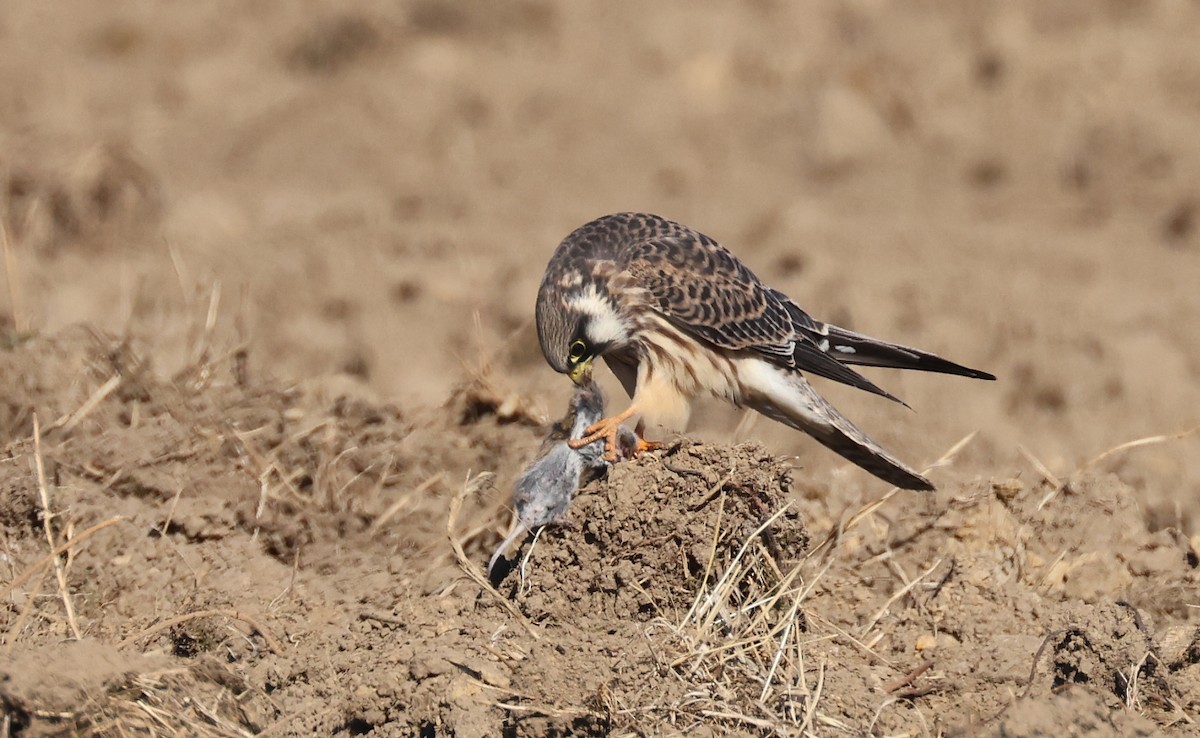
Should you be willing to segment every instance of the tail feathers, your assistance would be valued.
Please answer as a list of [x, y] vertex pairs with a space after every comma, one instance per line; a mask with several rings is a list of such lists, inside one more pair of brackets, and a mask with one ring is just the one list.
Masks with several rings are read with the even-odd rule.
[[816, 392], [799, 373], [780, 368], [761, 360], [750, 360], [739, 366], [739, 375], [745, 391], [744, 404], [776, 420], [806, 433], [831, 450], [886, 482], [905, 489], [929, 491], [935, 489], [931, 482], [891, 455], [843, 416]]
[[996, 380], [994, 375], [955, 363], [923, 350], [890, 343], [832, 325], [826, 325], [829, 354], [843, 364], [852, 364], [935, 372], [987, 380]]
[[795, 348], [791, 357], [797, 369], [819, 375], [887, 398], [907, 405], [854, 370], [848, 365], [862, 365], [936, 372], [990, 380], [996, 379], [992, 374], [963, 366], [922, 350], [880, 340], [814, 319], [786, 295], [776, 290], [770, 290], [772, 294], [787, 311], [796, 334]]

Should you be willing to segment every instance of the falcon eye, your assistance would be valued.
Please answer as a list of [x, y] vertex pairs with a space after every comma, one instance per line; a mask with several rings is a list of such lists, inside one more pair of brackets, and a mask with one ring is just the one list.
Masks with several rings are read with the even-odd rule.
[[570, 346], [568, 358], [572, 364], [576, 364], [584, 359], [588, 351], [586, 342], [580, 340], [576, 340]]

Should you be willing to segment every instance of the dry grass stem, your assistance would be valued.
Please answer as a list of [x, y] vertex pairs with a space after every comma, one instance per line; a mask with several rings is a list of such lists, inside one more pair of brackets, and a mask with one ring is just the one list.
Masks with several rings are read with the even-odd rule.
[[701, 710], [700, 714], [707, 717], [728, 720], [752, 726], [761, 729], [768, 730], [774, 732], [778, 727], [775, 721], [764, 719], [754, 718], [743, 714], [726, 711], [708, 710]]
[[493, 702], [493, 706], [512, 712], [516, 712], [542, 716], [572, 719], [583, 718], [603, 719], [605, 716], [599, 713], [584, 709], [565, 709], [547, 706], [524, 705], [499, 702]]
[[1017, 450], [1035, 469], [1050, 486], [1055, 490], [1062, 488], [1062, 482], [1049, 468], [1028, 449], [1023, 444], [1017, 444]]
[[928, 576], [942, 564], [943, 559], [938, 559], [934, 564], [907, 584], [895, 592], [865, 626], [862, 628], [860, 637], [865, 637], [884, 616], [894, 603], [906, 595], [919, 583]]
[[10, 592], [40, 571], [42, 567], [48, 565], [58, 556], [74, 547], [101, 530], [128, 519], [123, 516], [116, 516], [88, 528], [67, 542], [61, 544], [2, 588], [0, 588], [0, 599], [6, 599]]
[[[828, 564], [809, 581], [802, 581], [803, 560], [782, 571], [762, 537], [791, 507], [786, 503], [747, 534], [725, 562], [719, 556], [723, 516], [716, 514], [714, 541], [690, 608], [677, 622], [661, 620], [679, 639], [681, 654], [666, 662], [680, 677], [696, 685], [709, 684], [713, 687], [690, 692], [687, 713], [798, 735], [811, 734], [824, 677], [823, 667], [818, 674], [816, 690], [807, 687], [802, 643], [796, 634], [803, 621], [800, 610], [820, 578], [829, 570]], [[755, 714], [746, 714], [745, 705], [756, 705]], [[723, 572], [715, 581], [710, 581], [713, 570]], [[803, 696], [804, 710], [799, 709], [798, 697]], [[713, 489], [723, 489], [724, 480]]]
[[1200, 431], [1200, 426], [1196, 426], [1189, 429], [1175, 433], [1145, 437], [1122, 443], [1101, 453], [1083, 464], [1080, 469], [1088, 469], [1102, 462], [1111, 456], [1127, 450], [1144, 446], [1153, 445], [1184, 438]]
[[[1101, 463], [1112, 456], [1128, 450], [1145, 446], [1154, 445], [1185, 438], [1200, 431], [1200, 426], [1196, 426], [1189, 429], [1171, 434], [1163, 434], [1140, 438], [1125, 442], [1106, 450], [1079, 466], [1077, 471], [1089, 469]], [[1065, 482], [1060, 481], [1046, 466], [1024, 447], [1018, 444], [1018, 450], [1037, 470], [1052, 487], [1036, 507], [1039, 512], [1056, 497], [1065, 486]]]
[[[546, 526], [543, 525], [538, 527], [534, 532], [533, 539], [521, 561], [520, 568], [521, 592], [523, 594], [527, 592], [529, 587], [528, 572], [528, 566], [534, 551]], [[641, 590], [644, 595], [644, 590]]]
[[800, 724], [800, 733], [803, 735], [809, 735], [812, 727], [813, 720], [818, 715], [816, 711], [823, 691], [826, 662], [823, 660], [818, 667], [818, 672], [816, 682], [806, 702], [804, 717]]
[[221, 298], [221, 280], [215, 280], [211, 288], [209, 304], [204, 325], [204, 332], [207, 340], [212, 334], [216, 326]]
[[222, 609], [210, 609], [183, 614], [160, 622], [124, 639], [116, 645], [120, 648], [124, 648], [139, 640], [146, 638], [162, 631], [191, 620], [209, 617], [225, 617], [243, 622], [259, 633], [270, 650], [275, 653], [283, 653], [284, 649], [280, 643], [258, 620], [247, 614], [236, 610]]
[[[888, 697], [877, 709], [873, 717], [868, 726], [865, 734], [869, 736], [874, 736], [874, 727], [882, 715], [884, 710], [890, 706], [904, 701], [904, 697]], [[921, 723], [922, 729], [922, 735], [929, 735], [930, 733], [928, 724], [923, 714], [913, 704], [913, 709]], [[887, 738], [909, 738], [913, 735], [910, 731], [898, 734], [893, 734]]]
[[793, 630], [800, 605], [803, 599], [804, 590], [797, 590], [797, 594], [791, 607], [783, 619], [784, 624], [778, 647], [763, 682], [763, 687], [758, 700], [765, 702], [771, 686], [772, 680], [786, 650], [789, 638]]
[[415, 500], [441, 482], [444, 476], [440, 471], [419, 485], [409, 493], [400, 497], [386, 509], [373, 521], [368, 530], [368, 534], [374, 536], [382, 529], [385, 524], [402, 511], [414, 504]]
[[193, 301], [192, 290], [188, 287], [191, 283], [187, 273], [186, 266], [174, 243], [167, 241], [167, 250], [172, 266], [181, 294], [185, 308], [190, 308]]
[[685, 622], [690, 620], [700, 605], [702, 597], [711, 574], [718, 547], [725, 506], [725, 497], [724, 486], [730, 478], [728, 474], [715, 488], [721, 490], [718, 502], [712, 540], [702, 577], [696, 595], [688, 612], [684, 617]]
[[89, 415], [110, 395], [117, 389], [121, 382], [121, 377], [115, 374], [103, 384], [76, 410], [68, 415], [61, 417], [49, 426], [48, 430], [60, 428], [65, 432], [69, 432], [76, 427]]
[[910, 684], [931, 668], [935, 663], [935, 659], [929, 659], [911, 671], [899, 678], [891, 681], [884, 685], [884, 692], [891, 694]]
[[[811, 549], [805, 558], [810, 558], [824, 551], [848, 531], [856, 526], [879, 509], [901, 490], [897, 487], [893, 487], [881, 497], [863, 506], [848, 519], [846, 523], [834, 528], [821, 543]], [[940, 458], [925, 468], [923, 472], [949, 465], [966, 446], [978, 435], [978, 431], [973, 431], [965, 436], [948, 449]]]
[[705, 630], [710, 627], [723, 608], [736, 584], [743, 569], [742, 562], [751, 544], [758, 540], [759, 536], [790, 508], [790, 504], [785, 504], [752, 532], [742, 544], [737, 553], [726, 568], [725, 572], [703, 600], [701, 607], [689, 612], [680, 628], [682, 629], [690, 619]]
[[1154, 657], [1150, 650], [1146, 650], [1137, 663], [1131, 665], [1129, 677], [1126, 679], [1125, 700], [1125, 707], [1132, 710], [1140, 710], [1141, 708], [1139, 691], [1141, 671], [1146, 667], [1147, 660]]
[[10, 239], [2, 218], [0, 218], [0, 243], [2, 243], [9, 296], [10, 310], [15, 329], [19, 334], [27, 330], [26, 316], [24, 308], [20, 278], [15, 250]]
[[468, 478], [461, 489], [451, 501], [446, 526], [446, 533], [460, 568], [471, 580], [494, 597], [498, 603], [538, 641], [543, 637], [536, 627], [517, 609], [515, 605], [493, 587], [482, 569], [470, 561], [455, 530], [458, 517], [465, 499], [493, 480], [494, 475], [486, 471]]
[[268, 611], [272, 612], [286, 599], [293, 593], [299, 566], [299, 561], [301, 552], [301, 548], [297, 547], [293, 555], [293, 559], [290, 571], [289, 581], [285, 588], [268, 603]]
[[[48, 546], [52, 552], [56, 549], [51, 523], [52, 517], [48, 486], [41, 446], [41, 430], [38, 416], [36, 412], [32, 416], [33, 430], [34, 456], [39, 494], [42, 507], [43, 524]], [[82, 640], [82, 635], [79, 629], [67, 582], [65, 568], [58, 555], [54, 555], [52, 559], [55, 573], [68, 622], [71, 632], [76, 640]]]
[[898, 668], [896, 663], [875, 651], [850, 633], [828, 619], [814, 613], [809, 613], [808, 617], [820, 623], [834, 632], [835, 636], [852, 645], [876, 661], [894, 669]]
[[5, 642], [5, 654], [11, 653], [12, 648], [29, 615], [32, 611], [36, 601], [42, 590], [46, 574], [50, 571], [51, 563], [47, 561], [39, 568], [32, 588], [26, 597], [26, 601], [17, 618], [6, 635]]

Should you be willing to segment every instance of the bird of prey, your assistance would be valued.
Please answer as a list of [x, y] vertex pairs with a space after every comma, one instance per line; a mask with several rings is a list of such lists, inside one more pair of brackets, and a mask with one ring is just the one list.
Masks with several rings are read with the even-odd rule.
[[706, 393], [753, 410], [807, 433], [833, 451], [885, 481], [905, 489], [932, 490], [933, 485], [864, 434], [815, 391], [803, 375], [808, 372], [901, 402], [851, 367], [861, 365], [930, 371], [990, 380], [995, 376], [948, 361], [928, 352], [879, 340], [816, 320], [784, 293], [765, 285], [748, 267], [712, 238], [663, 217], [642, 213], [619, 213], [598, 218], [576, 229], [559, 244], [548, 264], [536, 300], [536, 325], [541, 349], [549, 365], [578, 384], [590, 380], [594, 359], [602, 356], [632, 399], [627, 411], [599, 420], [570, 445], [577, 447], [604, 440], [608, 459], [617, 457], [616, 436], [623, 421], [640, 414], [638, 451], [654, 447], [641, 438], [646, 422], [684, 431], [693, 398]]

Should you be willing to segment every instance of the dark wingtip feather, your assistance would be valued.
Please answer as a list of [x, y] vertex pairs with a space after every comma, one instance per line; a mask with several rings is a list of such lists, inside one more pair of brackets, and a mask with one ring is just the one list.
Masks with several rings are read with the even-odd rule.
[[[993, 381], [997, 378], [991, 373], [971, 368], [943, 358], [933, 354], [914, 349], [907, 349], [916, 355], [915, 360], [910, 362], [896, 362], [893, 368], [910, 369], [959, 376], [976, 379]], [[889, 366], [881, 362], [878, 366]]]
[[935, 487], [927, 478], [889, 460], [877, 458], [871, 459], [862, 457], [852, 458], [842, 450], [834, 449], [841, 455], [878, 478], [901, 489], [917, 491], [934, 491]]
[[846, 434], [843, 430], [830, 426], [821, 428], [799, 425], [784, 418], [775, 417], [807, 432], [823, 445], [878, 478], [899, 488], [917, 491], [934, 491], [935, 487], [927, 478], [907, 468], [900, 462], [892, 458], [882, 449], [875, 446], [865, 437], [855, 438]]
[[816, 346], [807, 342], [798, 342], [791, 357], [795, 364], [794, 369], [807, 372], [872, 393], [898, 403], [907, 408], [912, 409], [906, 402], [880, 387], [870, 380], [848, 366], [822, 351]]
[[822, 426], [798, 422], [793, 418], [774, 416], [786, 423], [805, 431], [823, 445], [878, 478], [899, 488], [918, 491], [932, 491], [936, 488], [928, 479], [914, 471], [893, 457], [863, 434], [830, 406], [825, 407], [832, 415], [830, 424]]
[[927, 479], [920, 476], [918, 484], [911, 486], [897, 485], [904, 489], [908, 489], [916, 491], [936, 491], [936, 487]]
[[997, 378], [993, 374], [965, 366], [920, 349], [887, 342], [832, 325], [826, 325], [832, 354], [841, 364], [862, 365], [932, 372], [992, 381]]

